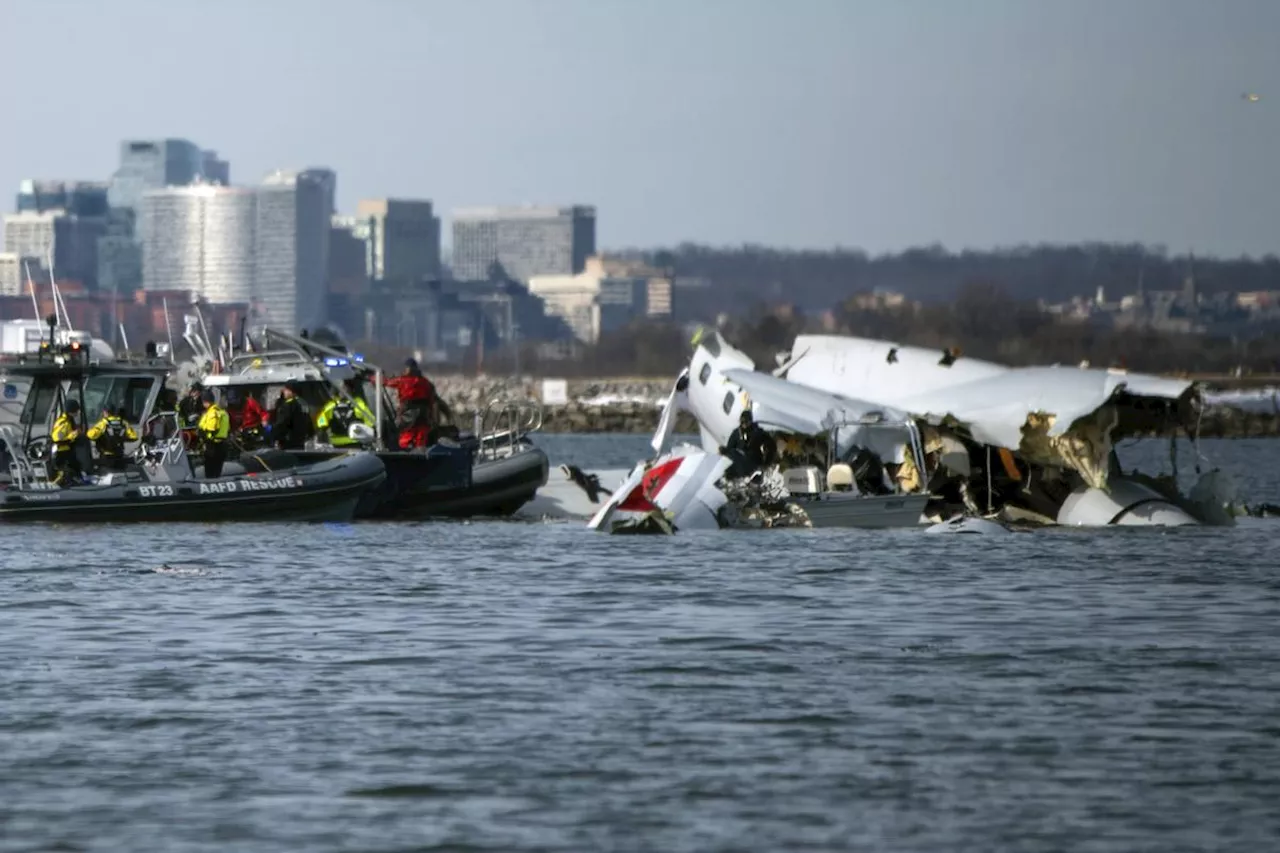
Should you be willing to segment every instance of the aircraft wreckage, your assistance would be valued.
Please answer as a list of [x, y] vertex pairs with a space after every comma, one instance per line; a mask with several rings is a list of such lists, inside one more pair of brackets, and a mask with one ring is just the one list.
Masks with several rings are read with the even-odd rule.
[[[1013, 368], [945, 352], [868, 339], [832, 336], [800, 336], [772, 373], [757, 371], [751, 359], [714, 332], [698, 333], [690, 366], [677, 378], [652, 442], [654, 457], [636, 466], [589, 521], [590, 528], [618, 533], [780, 526], [888, 528], [928, 526], [934, 532], [1002, 532], [1017, 526], [1062, 525], [1083, 527], [1233, 524], [1231, 485], [1217, 469], [1203, 474], [1187, 495], [1178, 492], [1175, 438], [1180, 432], [1194, 440], [1202, 399], [1195, 383], [1119, 371], [1056, 366]], [[1114, 445], [1125, 438], [1170, 436], [1174, 475], [1157, 477], [1122, 471]], [[746, 410], [775, 443], [776, 463], [748, 472], [725, 446]], [[676, 417], [680, 411], [691, 413], [699, 425], [701, 447], [671, 444]]]

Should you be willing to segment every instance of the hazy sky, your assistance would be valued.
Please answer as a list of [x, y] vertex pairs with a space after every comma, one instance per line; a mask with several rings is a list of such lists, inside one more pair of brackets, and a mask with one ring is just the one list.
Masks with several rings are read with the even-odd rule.
[[685, 240], [803, 247], [850, 246], [877, 252], [938, 241], [953, 249], [1040, 241], [1139, 240], [1206, 253], [1280, 253], [1280, 0], [561, 0], [219, 0], [0, 0], [0, 29], [6, 45], [0, 144], [0, 190], [7, 210], [20, 178], [109, 177], [122, 137], [184, 136], [229, 158], [234, 182], [255, 182], [271, 168], [327, 165], [338, 172], [339, 207], [350, 210], [358, 198], [390, 195], [432, 198], [445, 216], [455, 206], [520, 203], [595, 203], [602, 247], [652, 246]]

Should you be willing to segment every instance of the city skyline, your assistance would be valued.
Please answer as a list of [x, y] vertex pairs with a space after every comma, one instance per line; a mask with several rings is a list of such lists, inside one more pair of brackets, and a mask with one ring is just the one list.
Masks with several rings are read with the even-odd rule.
[[[276, 168], [323, 165], [342, 175], [336, 207], [347, 213], [360, 198], [430, 199], [441, 212], [482, 204], [595, 205], [601, 213], [599, 244], [610, 249], [682, 242], [862, 248], [874, 253], [939, 242], [952, 249], [1095, 240], [1160, 244], [1209, 256], [1280, 251], [1273, 224], [1280, 216], [1271, 152], [1280, 136], [1280, 62], [1270, 35], [1280, 30], [1280, 4], [1249, 0], [1210, 5], [1184, 0], [1057, 4], [995, 0], [962, 4], [827, 2], [584, 3], [374, 4], [359, 15], [316, 14], [314, 4], [230, 2], [219, 7], [218, 26], [252, 62], [209, 61], [204, 12], [145, 0], [110, 3], [8, 1], [2, 13], [8, 32], [59, 33], [59, 60], [51, 63], [40, 38], [14, 38], [14, 66], [42, 69], [38, 85], [13, 88], [8, 107], [30, 130], [0, 140], [0, 187], [25, 179], [108, 176], [119, 139], [176, 136], [197, 140], [233, 163], [233, 178], [250, 182]], [[86, 91], [82, 83], [106, 74], [121, 81]], [[308, 39], [281, 39], [304, 25]], [[126, 81], [146, 78], [148, 95]]]

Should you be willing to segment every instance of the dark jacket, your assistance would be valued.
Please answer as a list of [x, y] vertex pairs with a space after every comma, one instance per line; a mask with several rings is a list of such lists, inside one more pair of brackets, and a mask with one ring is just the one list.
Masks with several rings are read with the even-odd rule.
[[187, 395], [180, 400], [177, 410], [179, 426], [183, 429], [195, 429], [204, 411], [203, 403], [200, 398]]
[[298, 398], [287, 399], [282, 396], [278, 401], [271, 417], [271, 442], [281, 449], [302, 449], [312, 432], [311, 418]]
[[734, 431], [725, 447], [726, 454], [747, 469], [745, 473], [751, 473], [773, 462], [776, 455], [776, 446], [773, 438], [758, 425], [753, 423], [746, 431], [740, 427]]

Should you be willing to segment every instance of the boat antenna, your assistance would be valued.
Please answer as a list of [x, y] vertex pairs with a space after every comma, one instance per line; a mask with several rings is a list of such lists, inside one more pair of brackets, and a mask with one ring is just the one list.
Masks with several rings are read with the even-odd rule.
[[23, 266], [33, 306], [34, 316], [38, 323], [40, 320], [40, 313], [35, 284], [30, 272], [28, 261], [24, 258]]
[[203, 339], [206, 350], [212, 354], [213, 351], [211, 341], [197, 301], [193, 306]]
[[71, 326], [70, 319], [56, 282], [56, 275], [54, 267], [54, 256], [52, 244], [50, 245], [47, 256], [51, 287], [53, 292], [54, 297], [55, 317], [60, 306], [62, 310], [62, 317], [66, 322], [66, 327], [70, 332]]
[[169, 312], [167, 302], [167, 297], [162, 297], [162, 304], [164, 315], [169, 351], [169, 358], [172, 360], [176, 359], [176, 353], [174, 349], [172, 332]]

